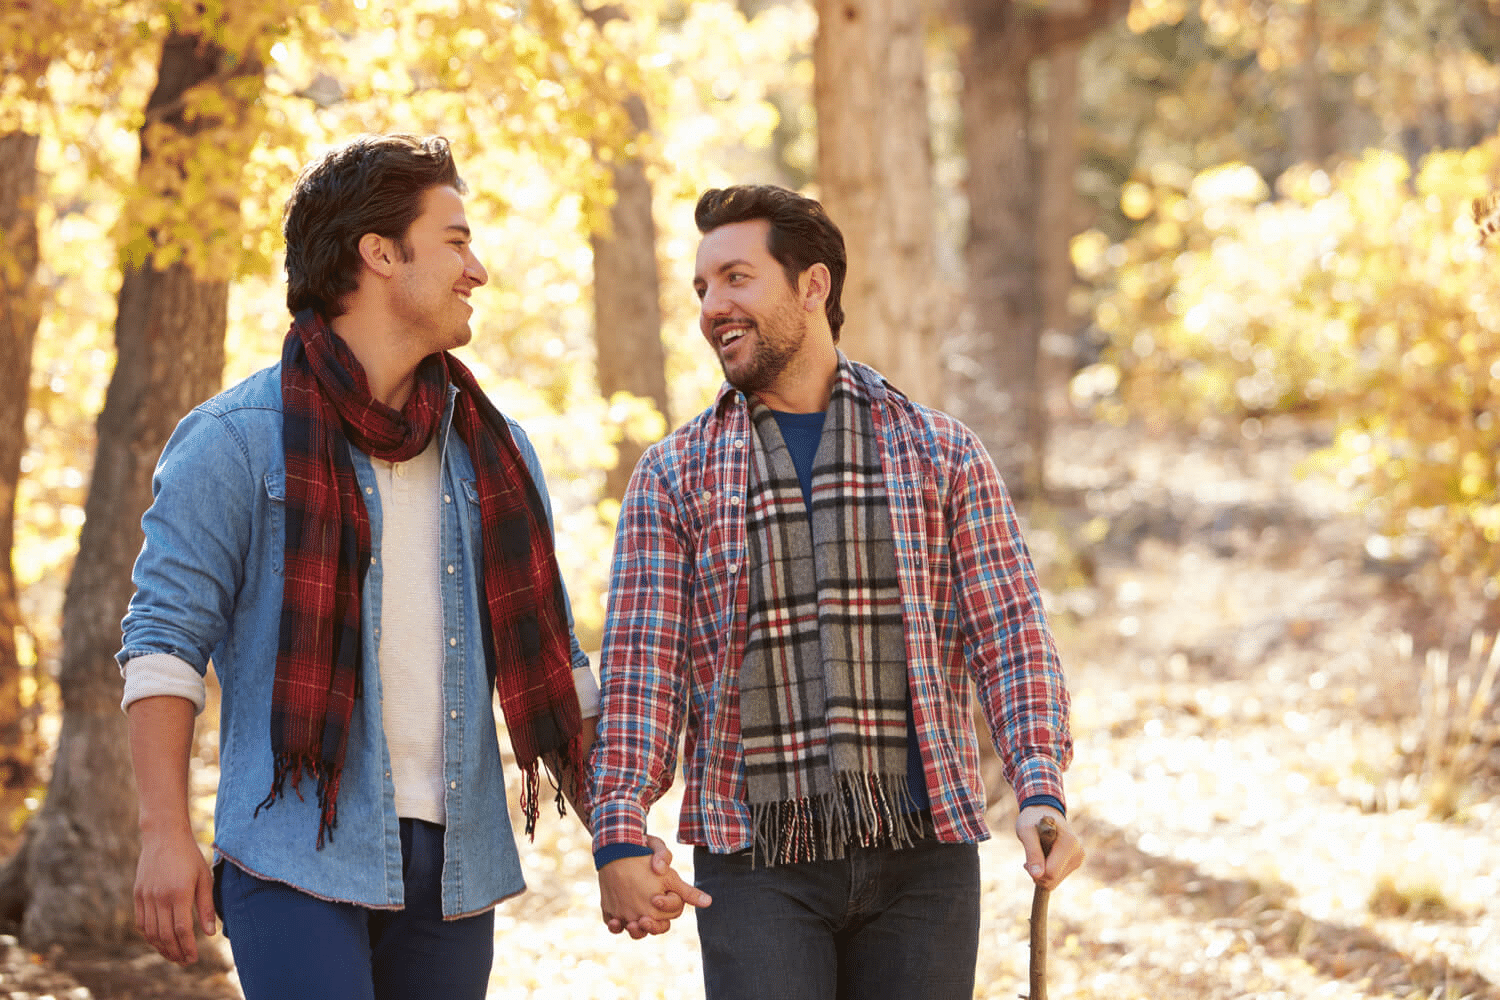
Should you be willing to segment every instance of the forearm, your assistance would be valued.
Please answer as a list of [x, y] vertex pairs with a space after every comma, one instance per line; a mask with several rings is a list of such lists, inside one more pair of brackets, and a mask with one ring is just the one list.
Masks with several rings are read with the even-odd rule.
[[127, 711], [131, 754], [138, 790], [140, 828], [143, 833], [192, 833], [189, 812], [189, 764], [196, 709], [191, 701], [174, 695], [145, 698], [132, 702]]

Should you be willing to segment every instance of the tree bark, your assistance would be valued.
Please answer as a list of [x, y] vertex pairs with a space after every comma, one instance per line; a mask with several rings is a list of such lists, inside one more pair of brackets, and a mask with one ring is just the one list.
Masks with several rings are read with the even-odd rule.
[[[1071, 255], [1071, 242], [1078, 230], [1076, 182], [1080, 156], [1078, 136], [1078, 83], [1080, 44], [1075, 42], [1059, 46], [1048, 55], [1047, 92], [1045, 107], [1046, 143], [1042, 153], [1038, 242], [1042, 285], [1042, 333], [1038, 357], [1038, 380], [1041, 396], [1038, 414], [1031, 430], [1031, 448], [1041, 466], [1045, 458], [1045, 444], [1051, 422], [1071, 412], [1068, 386], [1077, 358], [1076, 321], [1068, 306], [1076, 276]], [[1046, 480], [1039, 467], [1036, 477], [1039, 487]]]
[[921, 402], [936, 403], [940, 392], [933, 296], [936, 285], [933, 174], [926, 86], [922, 5], [902, 0], [817, 0], [819, 25], [814, 45], [815, 103], [818, 120], [818, 183], [823, 204], [845, 237], [849, 269], [841, 299], [846, 316], [841, 347], [850, 357], [873, 365], [908, 395]]
[[[130, 766], [125, 715], [120, 711], [121, 680], [113, 656], [120, 643], [119, 621], [132, 593], [131, 568], [141, 546], [140, 519], [151, 499], [150, 477], [159, 454], [180, 416], [219, 388], [223, 374], [228, 281], [201, 279], [182, 261], [162, 269], [149, 261], [126, 269], [119, 295], [115, 334], [118, 358], [98, 424], [98, 442], [78, 556], [64, 597], [60, 683], [64, 711], [56, 759], [45, 803], [30, 825], [23, 847], [8, 869], [0, 899], [11, 910], [19, 899], [23, 907], [22, 936], [33, 949], [64, 942], [116, 943], [128, 937], [133, 921], [132, 886], [139, 845], [134, 777]], [[173, 34], [164, 45], [157, 85], [147, 105], [147, 120], [167, 123], [169, 136], [207, 143], [214, 119], [184, 120], [180, 103], [185, 90], [219, 73], [225, 52], [195, 36]], [[142, 133], [142, 173], [151, 169], [158, 144], [149, 125]], [[215, 161], [233, 182], [243, 162], [230, 154]], [[171, 236], [157, 232], [152, 237], [162, 246]]]
[[41, 293], [35, 282], [39, 261], [37, 209], [39, 136], [22, 131], [0, 134], [0, 786], [8, 791], [28, 787], [34, 777], [35, 747], [33, 734], [28, 732], [21, 692], [26, 668], [21, 665], [16, 635], [23, 626], [13, 565], [14, 517], [21, 459], [26, 443], [25, 420], [28, 409], [33, 346], [40, 319]]
[[1322, 111], [1322, 88], [1321, 73], [1317, 63], [1320, 39], [1317, 0], [1306, 0], [1301, 17], [1298, 45], [1299, 64], [1297, 68], [1296, 93], [1297, 103], [1293, 113], [1294, 157], [1299, 163], [1320, 164], [1329, 154], [1329, 137]]
[[1128, 0], [1088, 0], [1068, 11], [1034, 12], [1010, 0], [964, 0], [961, 6], [971, 37], [959, 56], [964, 88], [961, 99], [969, 173], [970, 232], [967, 250], [970, 320], [963, 335], [954, 338], [951, 387], [955, 411], [981, 436], [1011, 492], [1023, 498], [1041, 490], [1046, 425], [1040, 388], [1039, 348], [1043, 319], [1040, 259], [1038, 249], [1040, 182], [1031, 129], [1030, 66], [1034, 59], [1084, 39], [1128, 10]]
[[961, 105], [967, 155], [970, 222], [967, 255], [971, 324], [962, 353], [966, 362], [956, 373], [955, 401], [958, 414], [982, 438], [1012, 494], [1027, 496], [1040, 485], [1040, 455], [1034, 447], [1042, 432], [1037, 360], [1041, 329], [1040, 266], [1036, 244], [1038, 225], [1038, 170], [1031, 143], [1029, 79], [1030, 63], [1037, 49], [1039, 18], [1016, 11], [1010, 0], [971, 0], [965, 6], [971, 39], [959, 58], [963, 81]]
[[[656, 253], [656, 232], [652, 210], [652, 189], [642, 161], [633, 159], [616, 164], [612, 170], [616, 200], [610, 211], [612, 233], [591, 235], [594, 265], [595, 336], [599, 390], [607, 401], [620, 391], [651, 400], [670, 426], [665, 350], [661, 337], [660, 283]], [[651, 442], [632, 437], [627, 431], [619, 443], [616, 462], [606, 475], [605, 495], [621, 501], [637, 461]], [[625, 103], [638, 133], [650, 128], [644, 102], [633, 95]]]

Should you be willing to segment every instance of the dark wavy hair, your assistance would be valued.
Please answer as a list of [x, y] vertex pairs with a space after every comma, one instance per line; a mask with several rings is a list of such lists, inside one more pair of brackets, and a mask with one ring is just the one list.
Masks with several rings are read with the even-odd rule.
[[828, 267], [831, 278], [825, 310], [834, 341], [838, 341], [844, 316], [841, 304], [841, 294], [848, 269], [843, 236], [819, 202], [776, 185], [738, 185], [704, 192], [695, 208], [695, 221], [700, 232], [706, 234], [724, 225], [760, 219], [769, 221], [768, 252], [782, 267], [789, 284], [795, 287], [801, 274], [815, 263], [822, 262]]
[[329, 319], [344, 312], [343, 299], [356, 288], [360, 267], [358, 242], [366, 233], [374, 233], [395, 240], [402, 260], [410, 259], [406, 235], [421, 210], [423, 194], [435, 186], [450, 186], [463, 193], [466, 189], [457, 173], [448, 142], [443, 138], [397, 134], [360, 136], [326, 153], [303, 170], [286, 205], [284, 229], [286, 247], [287, 305], [293, 315], [310, 307]]

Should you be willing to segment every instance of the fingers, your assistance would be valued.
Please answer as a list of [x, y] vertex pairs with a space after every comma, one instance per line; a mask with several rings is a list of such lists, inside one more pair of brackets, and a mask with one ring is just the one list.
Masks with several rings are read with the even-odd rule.
[[1046, 860], [1041, 847], [1039, 835], [1034, 825], [1017, 827], [1017, 836], [1023, 847], [1025, 857], [1024, 863], [1027, 873], [1035, 880], [1039, 882], [1043, 878], [1046, 868]]
[[707, 893], [684, 881], [680, 875], [674, 870], [669, 870], [664, 876], [664, 887], [670, 892], [675, 894], [685, 904], [700, 908], [711, 905], [712, 899]]
[[653, 835], [648, 835], [646, 839], [648, 847], [652, 849], [652, 855], [651, 866], [653, 873], [659, 876], [664, 875], [670, 870], [670, 866], [673, 856], [663, 840]]
[[651, 901], [653, 907], [657, 910], [668, 915], [670, 920], [675, 920], [681, 916], [685, 908], [684, 900], [676, 893], [668, 891], [654, 896]]
[[1049, 889], [1054, 888], [1082, 865], [1086, 853], [1080, 841], [1067, 826], [1062, 825], [1057, 840], [1047, 860], [1046, 869], [1040, 884]]
[[216, 933], [216, 917], [213, 900], [213, 878], [210, 871], [198, 880], [196, 897], [198, 921], [205, 935], [212, 935]]

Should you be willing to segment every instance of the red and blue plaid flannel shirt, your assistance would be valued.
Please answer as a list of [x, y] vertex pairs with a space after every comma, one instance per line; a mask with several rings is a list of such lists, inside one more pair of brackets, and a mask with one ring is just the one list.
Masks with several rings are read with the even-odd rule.
[[[744, 396], [726, 385], [711, 408], [650, 449], [638, 464], [626, 493], [617, 533], [601, 662], [602, 707], [592, 764], [594, 850], [616, 844], [645, 844], [647, 809], [669, 788], [675, 772], [678, 736], [685, 722], [684, 762], [685, 791], [677, 839], [724, 854], [751, 846], [752, 824], [745, 793], [737, 682], [746, 639], [747, 545], [744, 514], [752, 429]], [[949, 843], [986, 840], [985, 796], [969, 699], [969, 683], [975, 684], [1006, 775], [1019, 797], [1050, 795], [1065, 803], [1061, 776], [1072, 757], [1067, 690], [1030, 561], [1007, 493], [983, 447], [971, 431], [946, 414], [910, 402], [869, 367], [852, 367], [872, 398], [893, 525], [914, 716], [937, 837]]]

